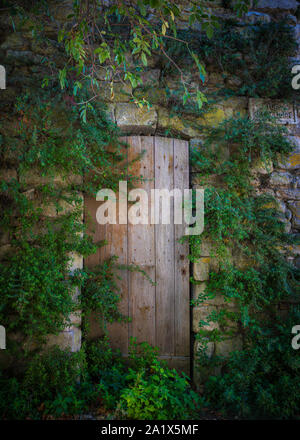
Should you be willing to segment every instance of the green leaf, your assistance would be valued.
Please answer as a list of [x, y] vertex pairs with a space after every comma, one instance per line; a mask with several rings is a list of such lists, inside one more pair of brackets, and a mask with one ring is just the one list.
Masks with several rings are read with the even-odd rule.
[[141, 57], [142, 61], [145, 66], [147, 66], [147, 58], [144, 52], [142, 52]]

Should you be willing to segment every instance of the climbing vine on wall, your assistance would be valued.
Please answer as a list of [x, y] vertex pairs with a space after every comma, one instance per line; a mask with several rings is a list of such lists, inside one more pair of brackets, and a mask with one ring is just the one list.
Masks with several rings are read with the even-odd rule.
[[[2, 243], [7, 243], [1, 264], [0, 287], [2, 296], [0, 321], [7, 329], [7, 335], [16, 334], [25, 341], [43, 342], [49, 333], [57, 333], [66, 327], [71, 312], [76, 313], [81, 307], [84, 316], [96, 311], [103, 322], [122, 318], [117, 309], [119, 297], [114, 277], [114, 259], [92, 271], [78, 270], [70, 274], [70, 255], [94, 253], [97, 245], [91, 242], [82, 224], [82, 193], [93, 194], [102, 186], [116, 188], [118, 181], [126, 178], [121, 164], [124, 157], [115, 128], [106, 118], [96, 99], [89, 105], [90, 94], [85, 94], [83, 77], [87, 76], [98, 94], [96, 74], [86, 62], [85, 44], [90, 43], [84, 7], [74, 1], [77, 25], [70, 29], [74, 15], [59, 35], [59, 43], [45, 36], [42, 21], [37, 20], [28, 28], [47, 52], [53, 54], [53, 47], [64, 48], [69, 58], [67, 65], [65, 55], [41, 58], [40, 77], [43, 93], [32, 87], [31, 92], [18, 99], [12, 118], [1, 139], [1, 168], [10, 171], [2, 180], [0, 190]], [[212, 374], [207, 383], [207, 399], [215, 406], [246, 416], [256, 413], [284, 417], [294, 416], [299, 405], [299, 361], [290, 349], [288, 336], [291, 324], [300, 315], [294, 307], [287, 322], [278, 318], [278, 304], [283, 300], [291, 300], [297, 288], [298, 271], [287, 260], [292, 238], [287, 235], [277, 213], [275, 201], [265, 193], [260, 195], [253, 187], [254, 178], [251, 168], [257, 159], [277, 164], [278, 154], [286, 155], [292, 150], [285, 133], [262, 114], [261, 120], [255, 123], [247, 118], [232, 119], [209, 131], [205, 143], [193, 154], [193, 162], [206, 189], [206, 215], [208, 226], [203, 237], [191, 237], [192, 261], [198, 260], [202, 243], [208, 238], [212, 243], [212, 255], [217, 257], [219, 270], [212, 270], [206, 289], [195, 303], [200, 305], [221, 298], [221, 304], [200, 325], [199, 369], [207, 365], [212, 373], [223, 371], [222, 377]], [[1, 376], [2, 401], [14, 402], [11, 406], [0, 410], [14, 417], [34, 411], [35, 417], [45, 408], [47, 413], [83, 410], [88, 399], [80, 394], [82, 390], [91, 390], [93, 400], [99, 404], [99, 392], [108, 406], [119, 405], [133, 417], [158, 417], [163, 406], [164, 417], [188, 416], [196, 398], [189, 390], [187, 381], [161, 367], [151, 354], [149, 363], [143, 359], [129, 375], [122, 362], [113, 360], [108, 346], [96, 346], [87, 353], [97, 359], [89, 375], [96, 376], [101, 370], [101, 382], [95, 387], [85, 380], [78, 396], [75, 381], [84, 359], [83, 352], [71, 358], [68, 353], [53, 350], [43, 360], [38, 354], [29, 366], [23, 382]], [[165, 75], [171, 72], [172, 59], [186, 65], [203, 60], [208, 65], [217, 58], [220, 73], [226, 85], [220, 94], [240, 94], [248, 96], [279, 97], [290, 95], [288, 61], [295, 47], [289, 28], [282, 24], [268, 24], [221, 28], [212, 40], [210, 22], [205, 36], [197, 32], [177, 33], [175, 38], [185, 40], [168, 46], [171, 56], [170, 65], [163, 62]], [[106, 15], [107, 34], [98, 35], [96, 51], [88, 52], [96, 57], [96, 67], [103, 70], [101, 79], [111, 80], [111, 98], [115, 79], [126, 81], [135, 89], [141, 73], [150, 59], [149, 38], [128, 22], [128, 12], [122, 5]], [[172, 13], [177, 17], [176, 6], [168, 2], [139, 2], [135, 11], [140, 26], [144, 22], [144, 5], [166, 7], [167, 20], [160, 17], [154, 46], [172, 39], [168, 29], [173, 27]], [[205, 100], [199, 89], [191, 83], [192, 89], [179, 88], [175, 97], [167, 94], [169, 104], [182, 111], [182, 101], [191, 113], [196, 112]], [[240, 334], [244, 349], [231, 355], [227, 361], [217, 355], [208, 356], [209, 343], [222, 341]], [[122, 39], [117, 38], [115, 48], [103, 40], [113, 37], [110, 26], [120, 29], [126, 25], [131, 44], [123, 46]], [[28, 24], [20, 8], [15, 8], [13, 26]], [[132, 72], [125, 55], [129, 45], [135, 62]], [[43, 5], [46, 28], [52, 16], [44, 1]], [[27, 348], [11, 338], [8, 342], [9, 348]], [[233, 88], [229, 87], [228, 76], [238, 71]], [[83, 287], [81, 297], [73, 298], [74, 287]], [[170, 399], [152, 399], [163, 390]], [[134, 95], [131, 99], [139, 105], [145, 103]], [[200, 80], [204, 81], [204, 71], [200, 64]], [[188, 40], [190, 49], [181, 56]], [[188, 108], [188, 97], [196, 104]], [[211, 322], [215, 330], [206, 330]], [[52, 379], [55, 386], [47, 388]], [[245, 2], [235, 3], [243, 7]]]
[[[291, 57], [295, 56], [297, 45], [292, 28], [283, 22], [258, 23], [249, 25], [241, 24], [229, 20], [222, 22], [221, 28], [216, 30], [212, 38], [208, 38], [204, 33], [183, 30], [178, 32], [178, 37], [188, 41], [192, 52], [196, 53], [208, 72], [208, 80], [210, 70], [216, 71], [220, 77], [220, 84], [218, 84], [218, 94], [258, 97], [283, 98], [288, 99], [295, 98], [291, 85]], [[168, 45], [168, 53], [182, 66], [191, 62], [190, 55], [185, 49], [184, 43], [170, 41]], [[166, 62], [164, 66], [165, 76], [175, 71], [171, 62]]]
[[[223, 122], [216, 128], [208, 130], [205, 142], [193, 151], [192, 162], [198, 171], [198, 183], [205, 186], [205, 230], [202, 236], [191, 237], [191, 259], [196, 262], [201, 255], [203, 243], [209, 241], [211, 248], [211, 256], [219, 263], [212, 268], [205, 288], [195, 301], [195, 305], [208, 306], [210, 311], [199, 323], [199, 368], [205, 378], [205, 365], [212, 376], [208, 384], [208, 397], [214, 404], [228, 411], [234, 409], [243, 416], [258, 413], [262, 415], [278, 415], [280, 388], [284, 386], [284, 382], [273, 383], [273, 369], [277, 367], [278, 360], [275, 355], [278, 325], [284, 327], [287, 334], [288, 325], [278, 319], [279, 305], [282, 301], [292, 302], [299, 292], [299, 270], [289, 260], [291, 245], [295, 243], [295, 238], [286, 232], [278, 210], [276, 199], [263, 188], [255, 185], [255, 164], [259, 163], [267, 169], [271, 162], [275, 166], [293, 149], [284, 127], [279, 127], [269, 115], [263, 112], [258, 120], [252, 120], [247, 117], [232, 118]], [[290, 348], [290, 339], [281, 340], [281, 356], [284, 352], [289, 365], [285, 373], [288, 383], [294, 383], [300, 368], [296, 353]], [[240, 338], [241, 354], [233, 353], [228, 361], [217, 353], [209, 353], [209, 344], [229, 340], [234, 337]], [[295, 410], [295, 401], [299, 404], [300, 390], [297, 386], [284, 406], [287, 415], [291, 416]], [[250, 392], [252, 382], [247, 379], [253, 368], [253, 381], [255, 374], [264, 375], [260, 385]], [[266, 399], [265, 391], [273, 399], [265, 409], [259, 399]], [[217, 368], [226, 368], [227, 376], [214, 376]], [[246, 353], [256, 355], [256, 362], [248, 360]], [[264, 352], [258, 347], [261, 342], [269, 346]], [[291, 306], [291, 314], [296, 313]]]
[[[1, 169], [8, 169], [8, 175], [1, 180], [1, 221], [2, 241], [7, 243], [1, 263], [0, 287], [2, 294], [0, 316], [1, 323], [6, 327], [8, 337], [16, 333], [26, 340], [44, 340], [46, 335], [59, 333], [68, 324], [71, 311], [75, 313], [84, 304], [84, 313], [88, 314], [91, 309], [98, 312], [102, 320], [122, 319], [117, 308], [119, 297], [113, 274], [114, 259], [106, 262], [104, 266], [88, 272], [80, 268], [71, 274], [72, 259], [78, 255], [89, 255], [104, 243], [93, 243], [85, 231], [85, 226], [82, 222], [83, 194], [95, 195], [101, 187], [117, 188], [120, 179], [131, 179], [126, 167], [119, 165], [126, 155], [126, 147], [120, 145], [117, 128], [108, 121], [100, 104], [92, 112], [89, 123], [82, 122], [77, 107], [67, 104], [63, 96], [54, 90], [37, 95], [28, 94], [18, 99], [10, 128], [1, 138]], [[76, 287], [90, 287], [92, 282], [93, 288], [93, 302], [85, 296], [76, 299], [72, 293]]]

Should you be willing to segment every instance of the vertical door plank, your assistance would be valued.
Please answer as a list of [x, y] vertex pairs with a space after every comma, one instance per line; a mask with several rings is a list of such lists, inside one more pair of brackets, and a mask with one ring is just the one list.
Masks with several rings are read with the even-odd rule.
[[158, 360], [166, 361], [169, 368], [171, 369], [175, 369], [179, 372], [183, 372], [187, 375], [189, 376], [190, 374], [190, 357], [185, 356], [183, 357], [177, 356], [171, 357], [173, 356], [158, 356]]
[[[98, 249], [96, 253], [85, 259], [86, 266], [91, 268], [96, 265], [102, 263], [110, 257], [115, 255], [119, 257], [117, 262], [121, 264], [127, 264], [127, 225], [113, 225], [108, 224], [104, 225], [97, 224], [96, 215], [96, 211], [102, 202], [98, 202], [92, 197], [86, 198], [86, 221], [90, 217], [91, 224], [88, 228], [89, 233], [93, 234], [94, 242], [103, 240], [107, 240], [108, 244]], [[108, 324], [108, 330], [111, 344], [114, 349], [120, 348], [124, 354], [128, 354], [128, 322]], [[121, 277], [117, 282], [120, 292], [121, 300], [118, 308], [123, 315], [128, 316], [128, 274], [126, 270], [117, 270], [115, 275]], [[93, 339], [102, 336], [101, 326], [95, 316], [91, 316], [90, 328], [91, 326], [89, 337]], [[125, 143], [128, 138], [122, 138]], [[118, 203], [117, 205], [117, 220], [118, 218]]]
[[[185, 234], [185, 225], [183, 220], [182, 224], [174, 225], [175, 231], [174, 237], [175, 243], [175, 291], [174, 295], [175, 309], [175, 356], [190, 356], [190, 312], [189, 283], [189, 261], [187, 257], [189, 250], [188, 242], [179, 243], [179, 239]], [[179, 188], [184, 196], [184, 189], [189, 189], [189, 146], [188, 142], [174, 139], [174, 188]]]
[[[96, 201], [95, 197], [87, 196], [85, 199], [85, 208], [84, 221], [87, 227], [87, 233], [91, 235], [94, 243], [100, 241], [104, 240], [106, 236], [106, 225], [99, 225], [96, 219], [96, 212], [99, 205]], [[99, 264], [105, 260], [106, 249], [102, 247], [97, 249], [96, 253], [90, 255], [84, 259], [84, 266], [91, 269]], [[102, 328], [99, 324], [98, 320], [95, 314], [92, 314], [89, 318], [89, 324], [90, 328], [88, 338], [95, 339], [103, 336], [103, 332]]]
[[[119, 224], [119, 202], [117, 205], [117, 220], [116, 225], [106, 225], [106, 239], [109, 243], [105, 246], [106, 254], [106, 258], [114, 255], [118, 256], [117, 264], [128, 265], [128, 224]], [[125, 321], [120, 323], [116, 322], [108, 325], [109, 338], [113, 349], [120, 349], [123, 354], [127, 356], [129, 347], [128, 328], [128, 322]], [[118, 305], [118, 309], [124, 316], [129, 317], [129, 303], [128, 274], [128, 270], [121, 270], [116, 271], [116, 276], [120, 278], [117, 282], [120, 291], [121, 299]], [[128, 143], [129, 139], [124, 137], [119, 140]], [[126, 156], [125, 167], [128, 163], [128, 159]], [[117, 194], [117, 200], [119, 200], [119, 194]], [[125, 155], [128, 156], [127, 150]]]
[[[117, 264], [128, 265], [127, 242], [128, 237], [127, 234], [127, 225], [121, 225], [117, 224], [115, 225], [107, 225], [106, 234], [106, 238], [109, 244], [107, 246], [107, 255], [111, 256], [115, 255], [118, 256]], [[128, 355], [128, 322], [125, 321], [120, 323], [116, 322], [108, 325], [109, 338], [113, 349], [120, 349], [124, 355]], [[129, 313], [129, 303], [128, 280], [128, 271], [124, 269], [115, 270], [115, 275], [120, 278], [117, 281], [121, 297], [118, 307], [119, 311], [125, 316], [128, 317]]]
[[[141, 272], [129, 272], [130, 312], [132, 321], [129, 325], [129, 332], [130, 336], [136, 337], [138, 342], [147, 341], [150, 345], [155, 345], [155, 287]], [[128, 223], [128, 264], [137, 265], [154, 281], [155, 279], [155, 260], [154, 225], [150, 225], [150, 220], [147, 224], [137, 224], [135, 225]], [[137, 182], [136, 187], [144, 189], [148, 197], [148, 221], [150, 218], [150, 194], [151, 190], [154, 186], [153, 176], [154, 158], [154, 138], [148, 137], [136, 137], [129, 138], [130, 148], [128, 156], [129, 161], [144, 152], [140, 160], [134, 164], [133, 170], [133, 174], [146, 180], [142, 182]], [[133, 203], [128, 202], [128, 207], [129, 211]]]
[[[90, 196], [86, 196], [84, 205], [84, 221], [87, 227], [87, 231], [93, 238], [94, 243], [105, 239], [106, 235], [106, 225], [98, 225], [96, 218], [96, 212], [99, 205], [95, 197]], [[99, 262], [105, 260], [106, 249], [100, 246], [95, 253], [85, 258], [84, 262], [85, 266], [91, 268], [99, 264]]]
[[[156, 264], [156, 344], [159, 347], [161, 355], [172, 355], [174, 352], [174, 260], [174, 243], [173, 204], [171, 198], [171, 209], [170, 224], [166, 225], [160, 223], [155, 226]], [[155, 188], [173, 190], [173, 140], [167, 138], [155, 137]]]

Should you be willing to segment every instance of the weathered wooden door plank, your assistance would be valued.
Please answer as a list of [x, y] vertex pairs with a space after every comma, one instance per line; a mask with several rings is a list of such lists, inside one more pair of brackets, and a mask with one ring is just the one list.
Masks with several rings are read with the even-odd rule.
[[[141, 272], [129, 272], [130, 317], [132, 321], [129, 325], [129, 335], [136, 337], [138, 342], [147, 341], [150, 345], [155, 345], [155, 287]], [[155, 281], [155, 254], [154, 231], [154, 225], [148, 224], [135, 224], [128, 223], [128, 264], [137, 265], [144, 271], [151, 280]], [[146, 181], [138, 182], [136, 186], [145, 190], [148, 201], [148, 213], [150, 213], [150, 193], [154, 186], [153, 176], [154, 156], [154, 138], [136, 136], [129, 139], [130, 148], [128, 152], [128, 156], [129, 162], [139, 155], [144, 152], [140, 160], [134, 163], [133, 174], [142, 178]], [[130, 202], [128, 203], [130, 212]]]
[[[174, 224], [174, 230], [175, 260], [175, 290], [174, 294], [175, 310], [175, 356], [190, 356], [190, 321], [188, 312], [190, 308], [190, 300], [188, 292], [189, 280], [189, 261], [187, 257], [189, 250], [188, 242], [180, 243], [179, 239], [185, 235], [185, 226], [183, 221], [182, 224]], [[174, 187], [180, 189], [184, 196], [184, 189], [189, 189], [189, 147], [186, 141], [174, 139]]]
[[[100, 225], [96, 220], [96, 210], [101, 205], [89, 196], [85, 202], [87, 215], [89, 215], [93, 221], [92, 226], [94, 230], [94, 242], [103, 240], [107, 240], [107, 245], [103, 246], [97, 250], [96, 254], [89, 256], [85, 261], [86, 267], [92, 267], [103, 262], [114, 255], [118, 256], [117, 264], [128, 265], [127, 248], [127, 241], [128, 237], [127, 224], [111, 224]], [[128, 322], [116, 323], [108, 324], [108, 330], [110, 337], [111, 344], [114, 349], [122, 347], [124, 354], [128, 353]], [[121, 300], [118, 306], [120, 312], [127, 318], [129, 305], [128, 294], [128, 270], [116, 270], [116, 276], [120, 278], [117, 281], [121, 296]], [[92, 316], [90, 322], [90, 330], [89, 337], [93, 339], [102, 336], [103, 333], [98, 321]], [[117, 202], [116, 209], [118, 220], [119, 206]], [[125, 143], [128, 138], [122, 138]], [[116, 194], [117, 198], [118, 201], [118, 194]]]
[[[119, 224], [119, 203], [117, 202], [117, 207], [116, 211], [117, 215], [117, 224], [114, 225], [106, 224], [106, 234], [105, 239], [109, 242], [106, 246], [106, 258], [116, 255], [118, 258], [117, 263], [124, 265], [128, 265], [128, 224]], [[119, 323], [117, 322], [108, 325], [108, 329], [111, 345], [113, 349], [122, 349], [123, 354], [127, 355], [129, 348], [129, 342], [128, 321]], [[120, 290], [121, 299], [118, 307], [120, 312], [127, 317], [129, 316], [129, 275], [127, 270], [121, 269], [116, 272], [116, 275], [120, 278], [117, 282]], [[121, 140], [128, 144], [129, 139], [124, 136]], [[126, 154], [125, 167], [128, 163], [127, 151]], [[117, 201], [119, 198], [119, 193], [117, 193]]]
[[[155, 225], [156, 265], [156, 343], [162, 355], [172, 355], [175, 351], [174, 328], [175, 318], [174, 311], [174, 230], [173, 217], [174, 213], [172, 199], [170, 205], [170, 224], [161, 224], [161, 221]], [[172, 190], [174, 182], [173, 157], [173, 140], [168, 138], [155, 137], [155, 185], [156, 189], [163, 189]]]

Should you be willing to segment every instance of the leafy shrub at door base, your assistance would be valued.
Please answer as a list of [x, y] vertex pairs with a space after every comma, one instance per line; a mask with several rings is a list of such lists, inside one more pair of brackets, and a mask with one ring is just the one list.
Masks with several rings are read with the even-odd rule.
[[111, 351], [107, 337], [97, 341], [85, 343], [80, 352], [72, 353], [53, 347], [42, 354], [38, 354], [31, 359], [23, 372], [13, 377], [7, 372], [3, 371], [0, 377], [0, 418], [5, 419], [32, 419], [66, 417], [88, 412], [98, 414], [101, 410], [108, 418], [157, 419], [182, 419], [194, 417], [201, 408], [203, 400], [192, 390], [187, 376], [181, 375], [157, 360], [156, 351], [147, 344], [137, 344], [131, 341], [131, 353], [129, 357], [130, 367], [119, 354]]
[[137, 371], [130, 369], [127, 378], [133, 384], [122, 391], [119, 407], [122, 414], [123, 411], [127, 418], [144, 420], [187, 419], [196, 415], [203, 401], [199, 397], [190, 387], [187, 376], [178, 374], [175, 370], [170, 370], [155, 359], [148, 371], [144, 369]]

